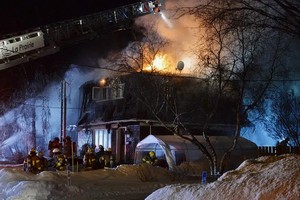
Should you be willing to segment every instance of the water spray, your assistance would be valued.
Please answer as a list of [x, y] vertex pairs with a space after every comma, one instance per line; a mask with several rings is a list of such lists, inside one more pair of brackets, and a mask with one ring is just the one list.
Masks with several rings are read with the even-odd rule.
[[169, 28], [173, 28], [173, 25], [163, 12], [158, 13], [162, 16], [161, 17], [165, 23], [166, 23]]

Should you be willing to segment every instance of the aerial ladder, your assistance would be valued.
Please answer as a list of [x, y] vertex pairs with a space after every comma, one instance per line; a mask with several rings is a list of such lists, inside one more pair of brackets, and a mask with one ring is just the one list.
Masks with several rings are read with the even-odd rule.
[[21, 32], [0, 36], [0, 70], [6, 69], [15, 66], [52, 54], [56, 53], [65, 47], [79, 43], [88, 40], [92, 40], [99, 37], [99, 33], [104, 32], [126, 29], [130, 27], [133, 19], [148, 14], [160, 12], [160, 5], [157, 0], [153, 0], [151, 1], [143, 1], [115, 8], [88, 15], [74, 19], [62, 21], [33, 29], [26, 30]]

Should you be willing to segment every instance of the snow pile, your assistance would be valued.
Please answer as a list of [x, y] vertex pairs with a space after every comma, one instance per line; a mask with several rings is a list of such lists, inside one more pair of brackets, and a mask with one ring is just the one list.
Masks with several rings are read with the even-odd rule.
[[[114, 169], [102, 169], [90, 171], [84, 171], [76, 173], [71, 172], [70, 185], [68, 183], [67, 175], [65, 171], [61, 172], [46, 171], [36, 175], [34, 174], [24, 172], [21, 166], [16, 167], [8, 166], [0, 170], [0, 200], [5, 199], [35, 200], [58, 199], [77, 199], [81, 200], [90, 199], [129, 199], [143, 199], [157, 189], [173, 183], [167, 178], [169, 173], [166, 169], [155, 167], [149, 165], [145, 166], [133, 165], [121, 165]], [[151, 170], [150, 173], [156, 174], [155, 180], [149, 181], [141, 181], [139, 173], [146, 173], [146, 170]]]
[[145, 199], [148, 200], [188, 199], [190, 200], [211, 199], [220, 199], [224, 200], [228, 199], [232, 200], [247, 199], [274, 200], [278, 199], [283, 200], [284, 199], [292, 200], [300, 199], [300, 170], [299, 166], [300, 160], [300, 155], [283, 155], [281, 156], [263, 157], [253, 160], [246, 160], [235, 170], [229, 171], [221, 176], [217, 181], [206, 185], [194, 184], [181, 184], [169, 185], [154, 192]]
[[64, 177], [58, 174], [53, 172], [43, 172], [37, 175], [32, 174], [24, 172], [19, 168], [7, 168], [0, 170], [0, 196], [6, 199], [15, 199], [13, 200], [22, 199], [39, 199], [37, 200], [50, 199], [51, 196], [53, 200], [54, 199], [66, 196], [65, 194], [72, 192], [73, 194], [78, 192], [81, 190], [79, 188], [71, 186], [67, 186], [66, 182]]
[[[0, 170], [0, 199], [11, 200], [63, 200], [72, 199], [81, 200], [90, 199], [113, 200], [139, 200], [143, 199], [152, 200], [171, 200], [182, 199], [197, 200], [201, 199], [232, 200], [248, 199], [255, 200], [296, 200], [300, 199], [300, 170], [299, 166], [300, 160], [300, 155], [284, 155], [280, 156], [261, 157], [254, 160], [248, 160], [244, 162], [235, 170], [229, 171], [221, 176], [218, 180], [205, 185], [201, 185], [201, 177], [196, 176], [196, 179], [190, 180], [180, 177], [172, 177], [172, 173], [165, 169], [148, 165], [121, 165], [114, 169], [102, 169], [75, 173], [71, 172], [70, 186], [65, 172], [56, 172], [46, 171], [36, 175], [29, 173], [23, 172], [21, 166], [9, 166]], [[195, 162], [194, 164], [189, 163], [178, 167], [180, 171], [187, 172], [188, 175], [191, 172], [198, 174], [198, 169]], [[188, 170], [189, 166], [193, 168]], [[143, 177], [148, 180], [141, 179]]]

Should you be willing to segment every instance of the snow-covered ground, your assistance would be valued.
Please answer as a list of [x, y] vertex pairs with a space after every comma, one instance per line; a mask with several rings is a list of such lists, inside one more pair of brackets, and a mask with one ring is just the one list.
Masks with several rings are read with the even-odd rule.
[[[126, 200], [139, 200], [143, 199], [152, 200], [167, 200], [186, 199], [190, 200], [197, 199], [233, 200], [237, 199], [258, 200], [300, 200], [300, 156], [292, 155], [284, 155], [275, 157], [263, 157], [253, 160], [248, 160], [242, 163], [236, 170], [230, 171], [222, 175], [217, 181], [202, 185], [200, 178], [188, 180], [182, 177], [172, 175], [165, 169], [157, 167], [148, 170], [148, 167], [143, 167], [136, 165], [122, 165], [114, 169], [104, 169], [74, 173], [71, 174], [70, 185], [68, 183], [66, 174], [47, 171], [34, 175], [29, 173], [23, 172], [21, 167], [15, 166], [6, 167], [0, 170], [0, 199], [17, 200], [37, 200], [76, 199], [80, 200], [87, 199], [115, 200], [119, 199]], [[152, 178], [152, 181], [144, 181], [148, 178]]]
[[224, 174], [216, 181], [206, 185], [196, 184], [181, 184], [169, 185], [154, 192], [145, 199], [148, 200], [180, 200], [184, 199], [193, 200], [242, 200], [300, 200], [300, 156], [290, 155], [282, 155], [284, 156], [268, 157], [263, 157], [253, 160], [248, 160], [244, 162], [235, 170], [230, 171]]
[[[143, 167], [136, 165], [123, 165], [119, 166], [115, 169], [102, 169], [90, 171], [84, 171], [71, 173], [70, 181], [70, 185], [68, 184], [68, 180], [66, 172], [59, 172], [45, 171], [36, 175], [22, 171], [22, 167], [15, 165], [13, 166], [0, 167], [0, 199], [15, 200], [57, 200], [70, 199], [85, 200], [87, 199], [116, 200], [120, 199], [125, 200], [139, 200], [144, 199], [152, 192], [166, 185], [178, 182], [175, 178], [170, 175], [167, 169], [145, 165]], [[179, 181], [181, 182], [190, 183], [194, 183], [199, 180], [194, 180], [190, 181]], [[148, 178], [152, 178], [152, 181], [142, 181]], [[150, 167], [151, 170], [146, 170]], [[152, 174], [146, 174], [150, 172]]]

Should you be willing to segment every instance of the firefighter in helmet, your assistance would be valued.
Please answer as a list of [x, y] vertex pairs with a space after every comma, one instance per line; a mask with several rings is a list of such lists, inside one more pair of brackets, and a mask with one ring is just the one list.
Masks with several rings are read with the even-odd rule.
[[62, 149], [62, 144], [60, 142], [58, 137], [55, 137], [53, 141], [50, 140], [48, 146], [48, 150], [50, 151], [49, 155], [51, 156], [49, 157], [53, 157], [53, 150], [57, 148], [60, 149]]
[[73, 142], [71, 137], [70, 136], [66, 136], [66, 138], [64, 140], [64, 146], [63, 144], [64, 148], [63, 147], [64, 151], [64, 155], [66, 155], [66, 156], [70, 161], [73, 155], [74, 157], [74, 153], [75, 155], [77, 151], [77, 146], [75, 142]]
[[111, 148], [107, 148], [106, 152], [105, 150], [103, 155], [100, 159], [100, 163], [101, 163], [103, 167], [108, 167], [112, 168], [115, 167], [115, 159], [112, 153], [112, 149]]
[[108, 148], [107, 153], [108, 151], [109, 159], [109, 166], [110, 168], [114, 168], [115, 166], [115, 158], [112, 152], [112, 149], [110, 148]]
[[68, 162], [66, 157], [65, 155], [61, 153], [60, 149], [56, 148], [53, 150], [54, 160], [54, 167], [56, 170], [63, 171], [67, 169]]
[[85, 170], [89, 170], [98, 168], [97, 167], [97, 164], [95, 155], [94, 154], [94, 150], [91, 148], [90, 147], [85, 155], [84, 154], [83, 160], [83, 164], [85, 168]]
[[96, 151], [95, 155], [97, 167], [99, 169], [103, 169], [104, 167], [104, 162], [102, 162], [102, 160], [104, 153], [104, 147], [101, 145], [99, 145], [99, 147], [98, 151]]
[[30, 172], [35, 174], [39, 173], [38, 167], [40, 164], [40, 160], [38, 156], [36, 155], [36, 151], [33, 147], [28, 154], [28, 156], [24, 159], [24, 163], [23, 167], [24, 171]]
[[38, 168], [39, 172], [40, 172], [44, 171], [48, 169], [48, 160], [44, 157], [44, 153], [41, 151], [39, 151], [38, 154], [38, 156], [40, 160]]
[[154, 151], [151, 151], [147, 154], [149, 155], [144, 156], [142, 160], [143, 164], [144, 163], [150, 164], [154, 166], [158, 165], [158, 160]]

